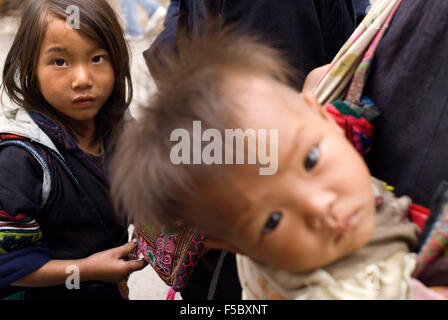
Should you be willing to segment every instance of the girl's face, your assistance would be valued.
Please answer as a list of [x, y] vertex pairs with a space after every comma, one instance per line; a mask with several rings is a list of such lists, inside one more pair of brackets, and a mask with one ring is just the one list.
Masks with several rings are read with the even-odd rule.
[[75, 29], [68, 29], [64, 20], [56, 18], [50, 18], [39, 54], [37, 70], [37, 77], [40, 90], [46, 101], [74, 127], [94, 126], [94, 119], [113, 91], [115, 79], [114, 71], [110, 61], [108, 52], [91, 39], [83, 35]]

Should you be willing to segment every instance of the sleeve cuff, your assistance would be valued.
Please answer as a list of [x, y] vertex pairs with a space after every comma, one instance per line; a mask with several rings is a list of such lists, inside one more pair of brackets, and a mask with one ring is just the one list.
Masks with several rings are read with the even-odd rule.
[[44, 246], [33, 246], [23, 249], [14, 251], [4, 255], [0, 255], [0, 289], [6, 287], [30, 273], [38, 269], [51, 260], [49, 249]]

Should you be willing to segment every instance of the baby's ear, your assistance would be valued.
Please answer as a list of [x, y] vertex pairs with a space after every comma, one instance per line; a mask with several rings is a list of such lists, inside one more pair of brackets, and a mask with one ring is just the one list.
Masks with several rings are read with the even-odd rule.
[[305, 92], [307, 93], [303, 93], [303, 98], [306, 104], [310, 107], [316, 110], [325, 120], [329, 121], [331, 125], [333, 125], [336, 129], [342, 133], [343, 132], [341, 128], [338, 125], [333, 118], [324, 108], [310, 92]]
[[241, 251], [236, 247], [230, 244], [225, 241], [216, 238], [212, 238], [208, 237], [205, 242], [205, 246], [211, 249], [221, 249], [229, 251], [234, 253], [237, 254], [241, 253]]
[[325, 111], [321, 104], [318, 102], [316, 98], [312, 93], [308, 92], [304, 92], [303, 94], [303, 98], [306, 104], [310, 107], [311, 107], [326, 117], [329, 116]]

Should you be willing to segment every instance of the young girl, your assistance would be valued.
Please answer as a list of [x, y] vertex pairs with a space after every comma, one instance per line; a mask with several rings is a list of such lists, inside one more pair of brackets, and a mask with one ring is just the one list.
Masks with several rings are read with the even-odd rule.
[[3, 73], [3, 90], [16, 105], [3, 107], [0, 119], [0, 298], [93, 298], [112, 299], [121, 298], [118, 283], [127, 278], [130, 273], [143, 267], [143, 261], [125, 261], [135, 247], [135, 243], [127, 243], [128, 238], [126, 221], [115, 214], [109, 198], [109, 183], [105, 164], [115, 136], [121, 131], [124, 114], [133, 95], [129, 67], [129, 56], [121, 28], [113, 10], [104, 0], [33, 0], [24, 2], [20, 27], [7, 57]]

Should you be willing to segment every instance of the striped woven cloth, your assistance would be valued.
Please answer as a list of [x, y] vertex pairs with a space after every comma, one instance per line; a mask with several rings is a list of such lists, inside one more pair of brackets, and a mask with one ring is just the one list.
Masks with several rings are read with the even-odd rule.
[[11, 251], [38, 244], [43, 243], [43, 237], [39, 225], [35, 219], [25, 214], [19, 214], [15, 216], [11, 215], [4, 211], [0, 210], [0, 255], [5, 255]]
[[354, 103], [359, 103], [366, 78], [374, 53], [387, 28], [391, 20], [402, 1], [403, 0], [377, 0], [372, 6], [367, 15], [333, 60], [329, 68], [326, 73], [318, 83], [313, 93], [321, 104], [325, 105], [336, 100], [348, 100]]

